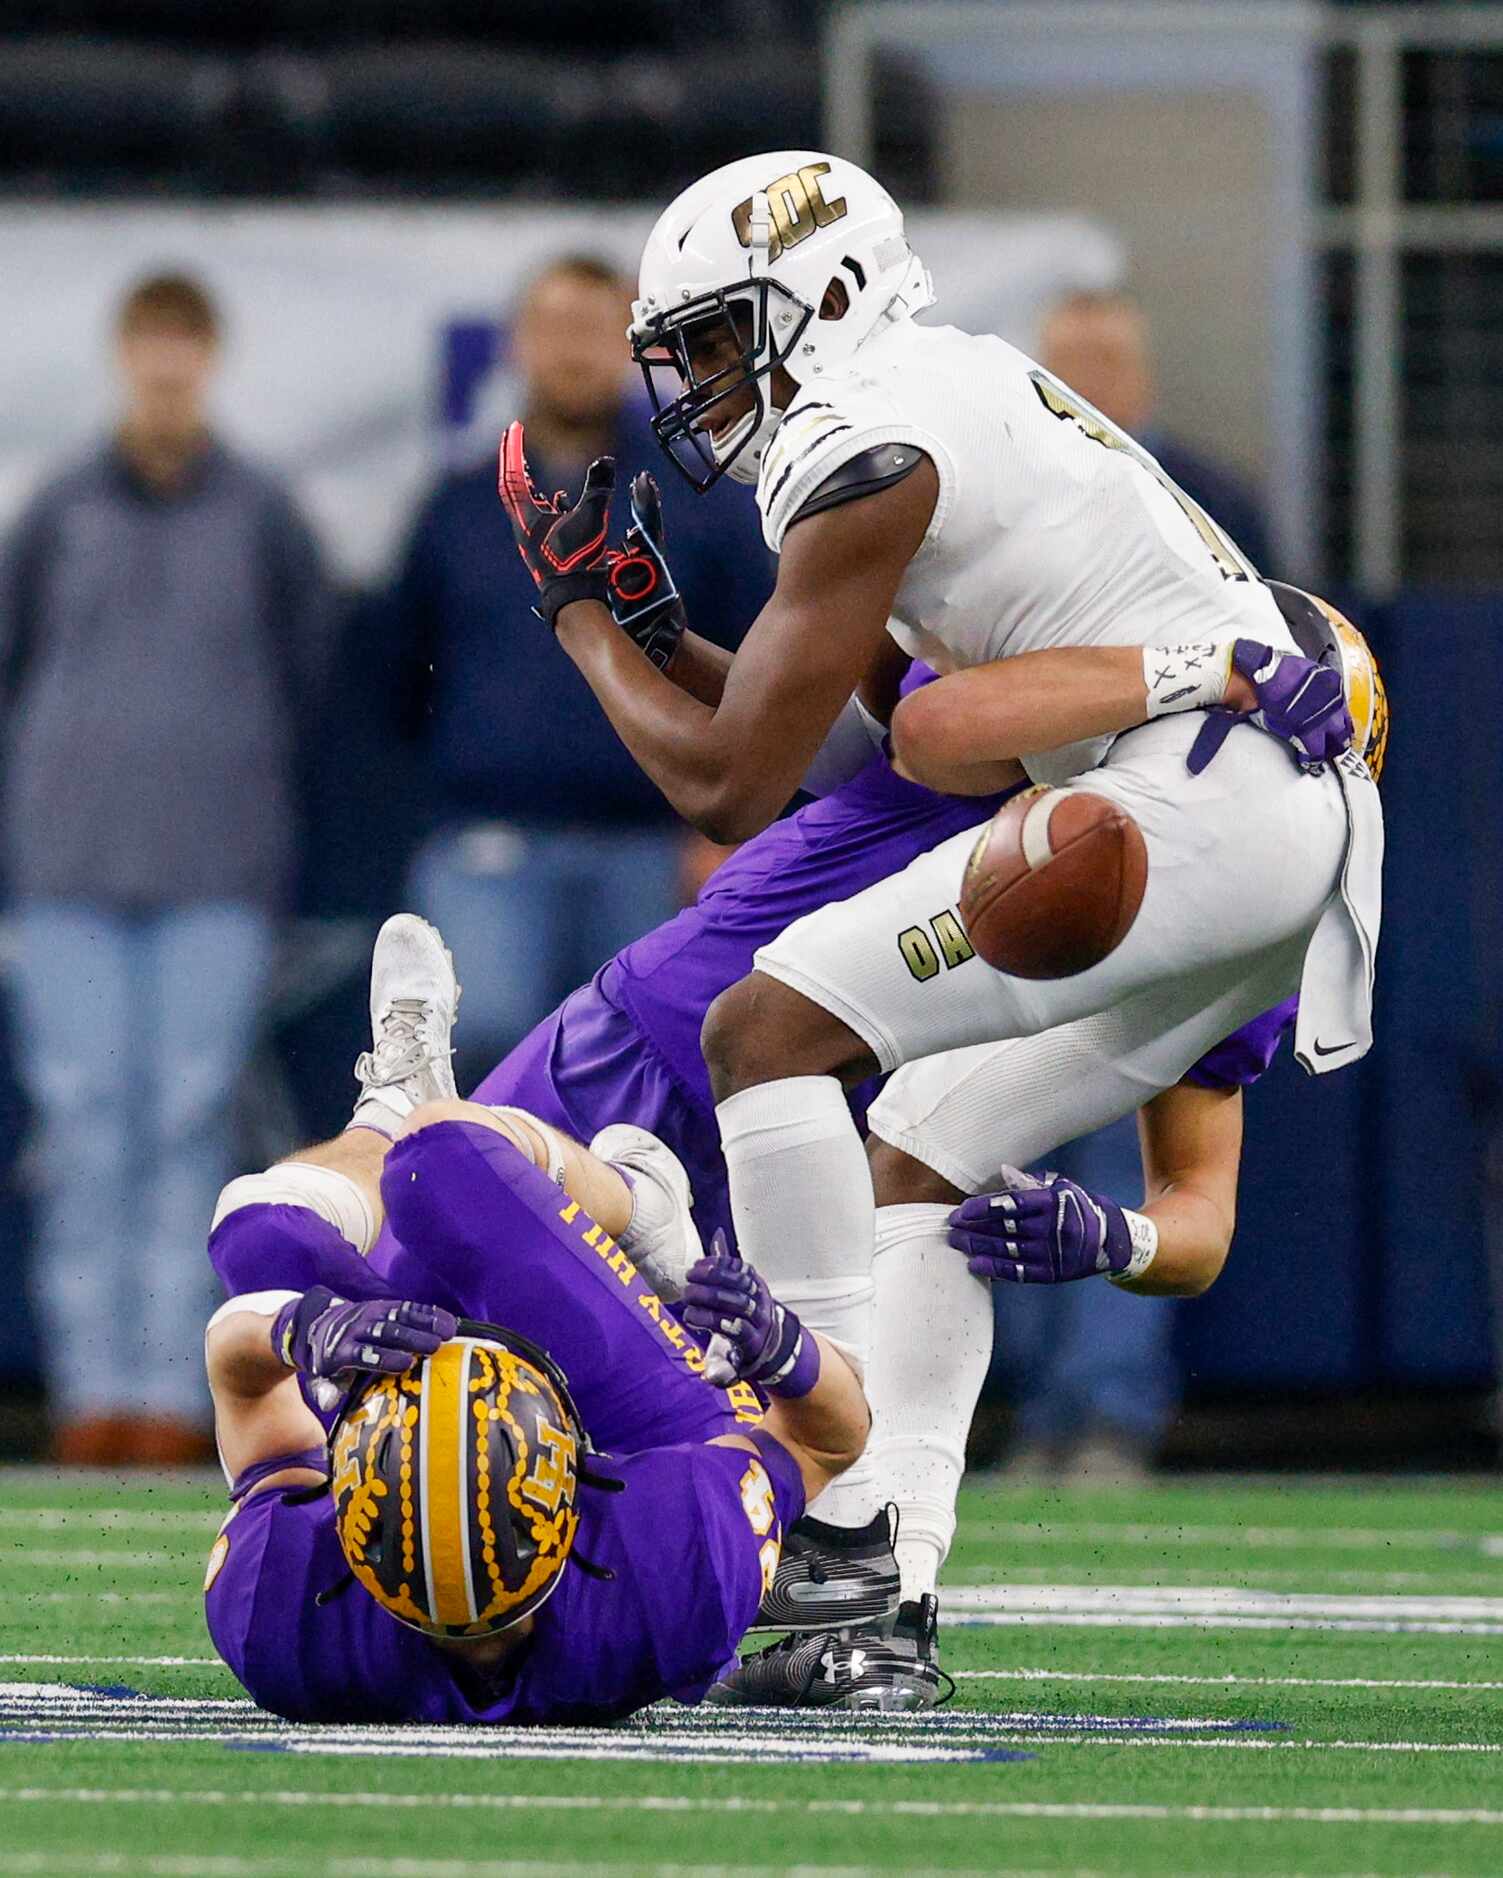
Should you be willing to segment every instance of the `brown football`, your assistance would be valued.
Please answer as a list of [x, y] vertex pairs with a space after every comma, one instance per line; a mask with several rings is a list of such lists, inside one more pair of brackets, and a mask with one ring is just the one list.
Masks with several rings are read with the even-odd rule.
[[958, 910], [975, 951], [995, 968], [1027, 979], [1057, 979], [1080, 973], [1104, 960], [1129, 932], [1141, 905], [1147, 880], [1147, 850], [1137, 822], [1114, 802], [1095, 793], [1036, 788], [1010, 800], [994, 817], [975, 844], [965, 870]]

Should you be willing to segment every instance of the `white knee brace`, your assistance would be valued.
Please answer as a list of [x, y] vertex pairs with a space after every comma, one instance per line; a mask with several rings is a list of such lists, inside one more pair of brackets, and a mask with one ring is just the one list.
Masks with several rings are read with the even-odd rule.
[[542, 1169], [553, 1184], [563, 1187], [566, 1170], [562, 1144], [559, 1136], [553, 1128], [525, 1109], [507, 1105], [486, 1105], [491, 1113], [497, 1117], [520, 1125], [541, 1139], [547, 1159]]
[[356, 1182], [337, 1170], [309, 1163], [288, 1160], [261, 1173], [236, 1177], [223, 1188], [216, 1204], [211, 1230], [215, 1230], [235, 1211], [251, 1205], [288, 1205], [311, 1211], [336, 1229], [363, 1257], [371, 1251], [378, 1233], [378, 1222], [364, 1193]]

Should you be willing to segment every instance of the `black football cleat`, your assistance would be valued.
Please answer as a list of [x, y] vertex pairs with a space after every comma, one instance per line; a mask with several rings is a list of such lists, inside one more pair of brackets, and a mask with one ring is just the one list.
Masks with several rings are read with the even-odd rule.
[[766, 1593], [751, 1628], [803, 1632], [836, 1630], [867, 1623], [890, 1624], [897, 1614], [901, 1586], [893, 1546], [894, 1518], [886, 1507], [863, 1529], [843, 1529], [805, 1516], [787, 1534], [772, 1588]]
[[939, 1668], [937, 1646], [937, 1599], [929, 1595], [902, 1604], [890, 1630], [873, 1623], [840, 1631], [789, 1637], [748, 1658], [709, 1691], [705, 1699], [718, 1705], [811, 1708], [837, 1707], [857, 1712], [914, 1713], [937, 1707], [954, 1695], [954, 1681]]

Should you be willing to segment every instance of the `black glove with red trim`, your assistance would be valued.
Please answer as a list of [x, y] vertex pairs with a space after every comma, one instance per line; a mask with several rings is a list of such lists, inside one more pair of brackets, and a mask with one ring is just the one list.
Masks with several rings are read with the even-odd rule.
[[550, 499], [539, 495], [533, 484], [525, 459], [523, 424], [514, 421], [505, 432], [500, 457], [499, 492], [523, 560], [538, 587], [537, 615], [552, 627], [561, 608], [577, 600], [592, 599], [609, 604], [607, 535], [615, 475], [614, 459], [602, 456], [589, 466], [579, 498], [572, 506], [563, 490]]
[[666, 671], [687, 628], [687, 616], [664, 554], [664, 533], [660, 489], [650, 472], [639, 472], [630, 485], [631, 524], [622, 547], [608, 555], [609, 604], [616, 623], [626, 631], [657, 669]]

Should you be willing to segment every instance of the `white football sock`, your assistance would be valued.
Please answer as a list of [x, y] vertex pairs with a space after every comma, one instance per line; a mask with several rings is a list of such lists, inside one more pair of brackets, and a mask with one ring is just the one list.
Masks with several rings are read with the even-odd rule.
[[[932, 1592], [954, 1535], [956, 1498], [964, 1469], [966, 1440], [993, 1349], [991, 1286], [969, 1273], [964, 1255], [947, 1243], [949, 1204], [907, 1204], [877, 1209], [874, 1345], [866, 1386], [875, 1419], [868, 1449], [878, 1504], [891, 1500], [899, 1507], [897, 1554], [904, 1602]], [[827, 1495], [820, 1497], [820, 1517], [829, 1518]]]
[[781, 1079], [736, 1093], [717, 1106], [739, 1251], [761, 1274], [776, 1297], [799, 1315], [805, 1326], [837, 1341], [863, 1369], [870, 1355], [874, 1199], [865, 1151], [836, 1078], [807, 1076]]

